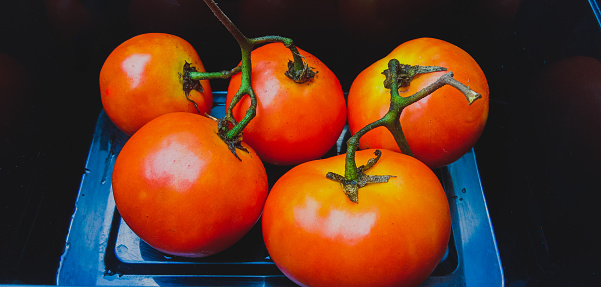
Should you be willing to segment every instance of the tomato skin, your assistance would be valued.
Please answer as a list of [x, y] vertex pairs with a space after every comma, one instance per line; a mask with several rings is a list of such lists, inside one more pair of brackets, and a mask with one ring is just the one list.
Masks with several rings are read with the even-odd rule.
[[266, 172], [260, 159], [252, 149], [243, 143], [250, 153], [239, 151], [240, 161], [230, 152], [227, 146], [217, 135], [217, 123], [203, 116], [184, 112], [177, 112], [161, 116], [150, 122], [133, 135], [124, 146], [115, 162], [112, 180], [115, 201], [122, 218], [141, 239], [158, 250], [168, 254], [190, 257], [203, 257], [222, 251], [236, 242], [258, 221], [268, 192]]
[[[136, 36], [126, 41], [113, 50], [106, 60], [101, 70], [99, 80], [103, 107], [109, 117], [117, 127], [130, 136], [147, 122], [166, 113], [179, 111], [197, 113], [193, 103], [187, 100], [183, 91], [181, 75], [185, 62], [189, 63], [199, 71], [205, 71], [204, 67], [194, 48], [183, 39], [173, 35], [160, 33], [148, 33]], [[212, 105], [212, 94], [208, 80], [200, 81], [205, 92], [191, 91], [190, 99], [197, 103], [201, 114], [209, 112]]]
[[[314, 56], [298, 48], [309, 66], [318, 72], [311, 81], [301, 84], [297, 84], [286, 76], [288, 61], [292, 56], [290, 50], [280, 43], [271, 43], [256, 49], [251, 53], [252, 69], [252, 86], [258, 98], [257, 111], [256, 116], [245, 129], [243, 135], [245, 142], [252, 146], [263, 160], [270, 163], [280, 165], [292, 165], [321, 157], [334, 146], [346, 122], [346, 104], [340, 83], [332, 71]], [[250, 104], [250, 98], [246, 95], [233, 110], [234, 117], [239, 121], [243, 118]], [[227, 94], [227, 106], [240, 87], [241, 75], [238, 74], [231, 78]]]
[[[366, 173], [377, 175], [396, 175], [387, 183], [374, 183], [360, 189], [358, 204], [351, 202], [343, 192], [340, 183], [327, 179], [325, 175], [330, 171], [340, 174], [344, 172], [344, 155], [308, 162], [295, 167], [278, 180], [270, 192], [264, 208], [262, 220], [264, 240], [270, 256], [283, 273], [299, 285], [314, 286], [416, 286], [428, 277], [443, 257], [450, 237], [451, 223], [448, 201], [439, 180], [429, 168], [414, 158], [387, 150], [382, 150], [382, 158]], [[373, 150], [363, 150], [356, 153], [357, 162], [364, 162], [373, 157]]]
[[[443, 66], [454, 73], [454, 78], [482, 95], [482, 98], [469, 105], [464, 95], [456, 89], [450, 86], [443, 87], [427, 97], [408, 107], [402, 112], [400, 120], [408, 143], [415, 157], [433, 168], [441, 167], [457, 160], [473, 147], [482, 133], [488, 117], [489, 97], [489, 88], [484, 73], [472, 57], [460, 48], [442, 40], [430, 38], [419, 38], [402, 44], [393, 50], [389, 55], [373, 64], [360, 73], [352, 83], [348, 96], [349, 125], [352, 135], [366, 125], [379, 119], [387, 112], [390, 104], [390, 91], [382, 86], [385, 76], [381, 74], [387, 67], [389, 60], [395, 57], [402, 64], [434, 66]], [[360, 139], [360, 148], [383, 148], [401, 152], [391, 134], [382, 126], [369, 132]], [[445, 71], [416, 76], [409, 87], [399, 89], [401, 96], [409, 96], [437, 80]]]

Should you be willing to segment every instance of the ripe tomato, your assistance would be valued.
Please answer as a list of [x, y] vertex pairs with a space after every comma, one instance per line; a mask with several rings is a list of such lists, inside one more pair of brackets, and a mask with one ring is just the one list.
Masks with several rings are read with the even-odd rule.
[[[325, 175], [330, 171], [340, 174], [344, 172], [345, 155], [309, 162], [296, 166], [278, 180], [270, 192], [263, 211], [262, 224], [265, 243], [270, 256], [283, 273], [298, 284], [312, 286], [416, 286], [428, 277], [443, 257], [450, 237], [451, 223], [448, 203], [444, 190], [434, 173], [421, 162], [411, 157], [383, 149], [381, 159], [366, 173], [377, 175], [395, 175], [386, 183], [369, 184], [360, 189], [358, 203], [351, 202], [344, 193], [340, 183], [327, 179]], [[366, 163], [373, 155], [373, 149], [356, 152], [356, 161]]]
[[115, 162], [112, 180], [115, 201], [122, 218], [141, 239], [158, 250], [169, 254], [191, 257], [203, 257], [222, 251], [241, 239], [259, 219], [268, 191], [267, 176], [262, 163], [254, 151], [243, 143], [248, 152], [238, 151], [239, 161], [217, 134], [217, 123], [203, 116], [184, 112], [177, 112], [161, 116], [150, 122], [133, 135], [124, 146]]
[[[429, 38], [419, 38], [400, 45], [384, 58], [376, 62], [361, 72], [353, 82], [348, 97], [349, 128], [353, 134], [368, 124], [381, 118], [388, 110], [390, 103], [390, 90], [386, 89], [383, 84], [385, 77], [382, 73], [387, 67], [389, 59], [396, 58], [402, 64], [446, 67], [455, 74], [454, 78], [481, 94], [482, 98], [469, 105], [464, 95], [456, 89], [450, 86], [443, 87], [427, 97], [405, 108], [400, 119], [407, 141], [415, 157], [433, 168], [441, 167], [455, 161], [472, 148], [482, 133], [488, 117], [489, 93], [487, 81], [483, 72], [474, 59], [467, 53], [456, 46], [441, 40]], [[391, 134], [384, 128], [376, 128], [360, 138], [360, 148], [381, 148], [400, 151]], [[399, 89], [401, 96], [409, 96], [437, 80], [445, 71], [419, 75], [413, 79], [409, 87]]]
[[[267, 162], [280, 165], [292, 165], [321, 157], [334, 145], [346, 123], [346, 105], [343, 92], [340, 84], [333, 72], [314, 56], [302, 50], [298, 49], [308, 64], [317, 72], [312, 80], [302, 84], [296, 83], [284, 74], [288, 69], [288, 61], [292, 59], [291, 51], [280, 43], [272, 43], [253, 50], [251, 54], [252, 68], [252, 86], [258, 99], [256, 116], [245, 129], [243, 134], [245, 142], [252, 146], [262, 159]], [[243, 118], [250, 104], [250, 98], [247, 96], [237, 104], [233, 111], [234, 118], [239, 121]], [[240, 87], [241, 75], [237, 74], [231, 78], [227, 94], [227, 106]]]
[[[162, 114], [179, 111], [197, 113], [194, 104], [187, 99], [184, 92], [181, 75], [186, 62], [191, 64], [197, 71], [205, 71], [202, 63], [193, 47], [183, 39], [173, 35], [160, 33], [149, 33], [136, 36], [126, 41], [113, 50], [106, 60], [101, 70], [99, 78], [102, 101], [105, 110], [110, 119], [126, 134], [131, 135], [146, 123]], [[208, 80], [200, 81], [204, 91], [191, 90], [189, 98], [197, 104], [201, 114], [209, 111], [212, 106], [212, 95]]]

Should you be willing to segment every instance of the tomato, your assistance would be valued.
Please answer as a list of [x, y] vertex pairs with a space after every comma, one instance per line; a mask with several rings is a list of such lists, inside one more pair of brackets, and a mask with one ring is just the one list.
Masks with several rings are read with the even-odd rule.
[[[252, 86], [258, 100], [256, 116], [245, 129], [243, 135], [245, 142], [252, 146], [263, 160], [272, 164], [285, 165], [292, 165], [321, 157], [332, 148], [339, 136], [346, 122], [346, 105], [343, 92], [340, 83], [331, 70], [314, 56], [302, 50], [298, 49], [310, 67], [314, 68], [317, 73], [313, 79], [303, 84], [298, 84], [284, 74], [288, 69], [288, 61], [292, 59], [292, 53], [282, 43], [271, 43], [253, 50], [251, 54], [252, 68]], [[243, 118], [250, 104], [250, 98], [247, 96], [237, 104], [233, 111], [234, 118], [239, 121]], [[241, 75], [237, 74], [231, 78], [227, 94], [227, 106], [240, 87]]]
[[[482, 98], [469, 105], [463, 93], [450, 86], [445, 86], [420, 101], [405, 108], [401, 115], [400, 121], [408, 143], [415, 157], [434, 169], [454, 162], [473, 147], [482, 133], [488, 117], [489, 97], [488, 83], [483, 72], [477, 63], [469, 54], [458, 47], [442, 40], [430, 38], [419, 38], [402, 44], [392, 51], [389, 55], [373, 64], [361, 72], [352, 83], [348, 96], [349, 127], [353, 134], [368, 124], [381, 118], [387, 111], [390, 104], [390, 90], [386, 89], [383, 84], [385, 77], [382, 73], [387, 67], [389, 59], [396, 58], [403, 64], [445, 67], [454, 73], [454, 78], [482, 95]], [[360, 148], [381, 148], [401, 151], [386, 128], [380, 127], [369, 132], [360, 139]], [[401, 96], [409, 96], [437, 80], [445, 71], [418, 75], [408, 87], [399, 89]]]
[[[373, 183], [359, 189], [358, 203], [351, 202], [344, 193], [340, 183], [326, 178], [328, 172], [343, 174], [345, 155], [305, 163], [295, 167], [281, 177], [272, 188], [265, 204], [262, 220], [264, 240], [271, 258], [284, 274], [298, 284], [309, 286], [415, 286], [426, 279], [444, 256], [450, 236], [451, 224], [448, 201], [439, 180], [427, 166], [412, 157], [383, 149], [381, 159], [366, 173], [376, 175], [395, 175], [386, 183]], [[356, 153], [356, 161], [364, 163], [373, 156], [373, 150], [363, 150]]]
[[[102, 103], [107, 114], [116, 126], [130, 136], [147, 122], [163, 114], [174, 112], [208, 113], [212, 105], [212, 95], [209, 83], [206, 79], [200, 82], [204, 91], [192, 90], [189, 95], [190, 101], [185, 96], [181, 76], [185, 63], [189, 63], [198, 71], [204, 72], [204, 66], [193, 47], [183, 39], [173, 35], [160, 33], [149, 33], [136, 36], [126, 41], [113, 50], [106, 60], [101, 70], [99, 79]], [[198, 105], [198, 112], [192, 101]]]
[[156, 249], [168, 254], [191, 257], [203, 257], [222, 251], [242, 238], [258, 220], [267, 196], [268, 189], [266, 172], [261, 161], [252, 148], [242, 143], [248, 152], [238, 151], [239, 161], [217, 134], [217, 123], [203, 116], [184, 112], [177, 112], [161, 116], [149, 122], [128, 140], [115, 161], [112, 179], [112, 184], [116, 206], [123, 219], [140, 238]]

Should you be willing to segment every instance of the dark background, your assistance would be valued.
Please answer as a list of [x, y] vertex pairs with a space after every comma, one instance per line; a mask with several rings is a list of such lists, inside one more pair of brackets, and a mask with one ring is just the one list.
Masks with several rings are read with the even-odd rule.
[[[369, 7], [348, 6], [349, 1], [302, 1], [230, 0], [217, 3], [248, 36], [278, 34], [293, 38], [299, 47], [317, 56], [337, 74], [344, 89], [348, 91], [354, 77], [371, 63], [383, 57], [400, 43], [418, 37], [436, 37], [458, 45], [473, 56], [486, 73], [491, 90], [490, 115], [486, 129], [475, 148], [484, 189], [501, 256], [507, 286], [588, 286], [599, 281], [599, 208], [597, 203], [600, 151], [594, 146], [599, 142], [601, 105], [601, 74], [596, 59], [601, 59], [601, 41], [599, 25], [588, 1], [517, 0], [405, 1], [373, 1], [386, 6], [373, 15], [368, 15]], [[231, 69], [240, 61], [239, 50], [234, 40], [200, 1], [35, 0], [7, 1], [0, 6], [0, 231], [0, 283], [19, 284], [54, 284], [58, 266], [96, 121], [102, 108], [98, 87], [98, 75], [104, 60], [115, 47], [132, 36], [146, 32], [168, 32], [182, 37], [195, 46], [208, 71]], [[589, 56], [579, 70], [568, 65], [551, 74], [555, 62], [574, 56]], [[211, 82], [213, 90], [226, 90], [227, 81], [218, 80]]]

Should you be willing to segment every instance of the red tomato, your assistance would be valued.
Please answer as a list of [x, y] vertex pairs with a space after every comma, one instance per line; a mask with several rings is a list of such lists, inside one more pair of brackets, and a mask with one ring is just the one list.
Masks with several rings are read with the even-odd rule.
[[[340, 183], [325, 178], [329, 171], [344, 175], [344, 155], [308, 162], [295, 167], [279, 179], [271, 190], [264, 207], [262, 222], [264, 240], [270, 256], [283, 273], [299, 285], [313, 286], [416, 286], [427, 278], [444, 256], [450, 236], [451, 224], [448, 202], [444, 191], [435, 174], [426, 166], [414, 158], [383, 149], [381, 159], [366, 173], [376, 175], [395, 175], [386, 183], [373, 183], [359, 189], [358, 203], [351, 202], [344, 193]], [[356, 153], [357, 162], [364, 163], [373, 156], [373, 150], [363, 150]]]
[[[181, 75], [186, 62], [191, 64], [197, 71], [205, 71], [204, 67], [194, 48], [186, 41], [174, 35], [158, 33], [149, 33], [136, 36], [119, 45], [107, 58], [100, 72], [100, 87], [103, 106], [110, 119], [126, 134], [131, 135], [146, 123], [155, 118], [166, 113], [179, 111], [197, 113], [194, 104], [187, 99], [184, 92]], [[212, 105], [212, 94], [208, 80], [200, 81], [204, 91], [191, 90], [189, 98], [197, 104], [201, 114], [209, 112]]]
[[254, 151], [243, 143], [248, 152], [238, 151], [239, 161], [217, 134], [217, 122], [202, 116], [181, 111], [160, 116], [143, 127], [129, 139], [119, 154], [114, 166], [112, 184], [116, 205], [123, 219], [140, 238], [158, 250], [169, 254], [191, 257], [201, 257], [211, 255], [226, 249], [245, 235], [257, 221], [261, 213], [268, 191], [267, 176], [262, 163]]
[[[383, 84], [385, 77], [382, 73], [387, 67], [389, 60], [395, 57], [402, 64], [446, 67], [455, 74], [454, 78], [482, 95], [482, 98], [469, 105], [463, 93], [450, 86], [446, 86], [403, 110], [400, 120], [408, 143], [415, 157], [433, 168], [441, 167], [455, 161], [472, 148], [482, 133], [488, 117], [489, 97], [489, 89], [484, 73], [473, 58], [463, 50], [445, 41], [429, 38], [419, 38], [400, 45], [387, 56], [368, 67], [357, 76], [352, 85], [348, 95], [349, 128], [353, 134], [368, 124], [381, 118], [388, 110], [390, 103], [390, 90], [385, 88]], [[400, 151], [393, 138], [386, 128], [380, 127], [369, 132], [360, 139], [360, 148], [381, 148]], [[401, 96], [409, 96], [437, 80], [445, 71], [418, 75], [411, 83], [409, 87], [399, 89]]]
[[[309, 66], [314, 68], [317, 73], [313, 79], [303, 84], [299, 84], [288, 78], [285, 73], [288, 69], [288, 61], [292, 59], [292, 53], [280, 43], [271, 43], [256, 49], [251, 53], [252, 69], [252, 86], [258, 98], [258, 103], [256, 116], [245, 129], [243, 134], [245, 142], [252, 146], [263, 160], [270, 163], [281, 165], [292, 165], [321, 157], [332, 148], [339, 136], [346, 122], [346, 105], [343, 92], [340, 84], [333, 72], [314, 56], [298, 48]], [[250, 105], [250, 99], [247, 95], [233, 110], [235, 120], [241, 120]], [[240, 87], [241, 75], [237, 74], [231, 79], [227, 95], [227, 106]]]

